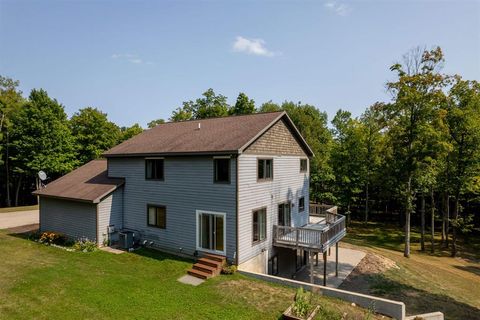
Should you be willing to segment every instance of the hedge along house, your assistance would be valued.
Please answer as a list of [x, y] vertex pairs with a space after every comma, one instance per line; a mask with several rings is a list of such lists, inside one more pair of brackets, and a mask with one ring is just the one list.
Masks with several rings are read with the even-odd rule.
[[[247, 270], [277, 274], [280, 268], [295, 268], [306, 263], [304, 250], [310, 246], [305, 236], [303, 247], [298, 242], [289, 242], [291, 235], [309, 224], [309, 159], [313, 153], [285, 112], [275, 112], [161, 124], [138, 135], [105, 152], [106, 161], [93, 161], [36, 192], [40, 197], [41, 230], [61, 231], [74, 236], [95, 236], [100, 246], [103, 242], [104, 234], [115, 240], [119, 230], [133, 231], [138, 239], [162, 250], [174, 253], [195, 256], [207, 253], [225, 256], [230, 261]], [[96, 176], [102, 176], [101, 182], [94, 181]], [[89, 170], [94, 164], [98, 170]]]

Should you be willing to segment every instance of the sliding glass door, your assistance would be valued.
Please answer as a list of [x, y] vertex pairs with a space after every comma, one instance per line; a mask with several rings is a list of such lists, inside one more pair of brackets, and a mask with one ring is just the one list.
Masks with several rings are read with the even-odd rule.
[[225, 254], [225, 213], [218, 213], [201, 211], [197, 211], [197, 249], [221, 254]]

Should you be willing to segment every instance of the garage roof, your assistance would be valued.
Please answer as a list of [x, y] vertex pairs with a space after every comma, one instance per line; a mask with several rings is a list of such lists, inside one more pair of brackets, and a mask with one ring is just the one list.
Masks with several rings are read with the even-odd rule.
[[47, 184], [45, 188], [34, 191], [32, 194], [47, 197], [74, 200], [94, 203], [98, 203], [106, 196], [124, 184], [124, 179], [118, 178], [109, 178], [107, 175], [107, 160], [93, 160], [71, 172], [52, 182]]

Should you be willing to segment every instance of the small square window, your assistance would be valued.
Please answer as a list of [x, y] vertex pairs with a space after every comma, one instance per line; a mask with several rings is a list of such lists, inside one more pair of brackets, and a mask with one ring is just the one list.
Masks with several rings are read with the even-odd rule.
[[148, 226], [156, 227], [158, 228], [165, 229], [166, 227], [166, 207], [162, 206], [147, 205], [147, 210], [147, 222]]
[[300, 159], [300, 172], [303, 173], [308, 171], [308, 163], [307, 159]]
[[164, 178], [164, 160], [162, 159], [146, 159], [145, 162], [145, 178], [151, 180], [163, 180]]
[[303, 212], [305, 209], [305, 199], [304, 197], [300, 197], [298, 201], [298, 212]]
[[214, 182], [219, 183], [226, 183], [230, 182], [230, 159], [223, 159], [218, 158], [220, 159], [214, 159]]
[[273, 159], [258, 159], [257, 174], [257, 179], [260, 180], [272, 180], [273, 178]]

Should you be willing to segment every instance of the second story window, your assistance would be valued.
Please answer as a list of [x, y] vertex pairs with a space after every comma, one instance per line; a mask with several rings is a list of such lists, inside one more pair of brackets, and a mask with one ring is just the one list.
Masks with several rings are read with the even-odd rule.
[[307, 172], [308, 168], [308, 163], [307, 159], [300, 159], [300, 172], [303, 173]]
[[214, 182], [217, 183], [229, 183], [230, 181], [230, 159], [228, 158], [216, 158], [218, 159], [214, 159]]
[[258, 159], [257, 172], [257, 179], [260, 181], [268, 180], [272, 180], [273, 178], [273, 159]]
[[164, 159], [145, 159], [145, 178], [151, 180], [163, 180], [164, 178]]

